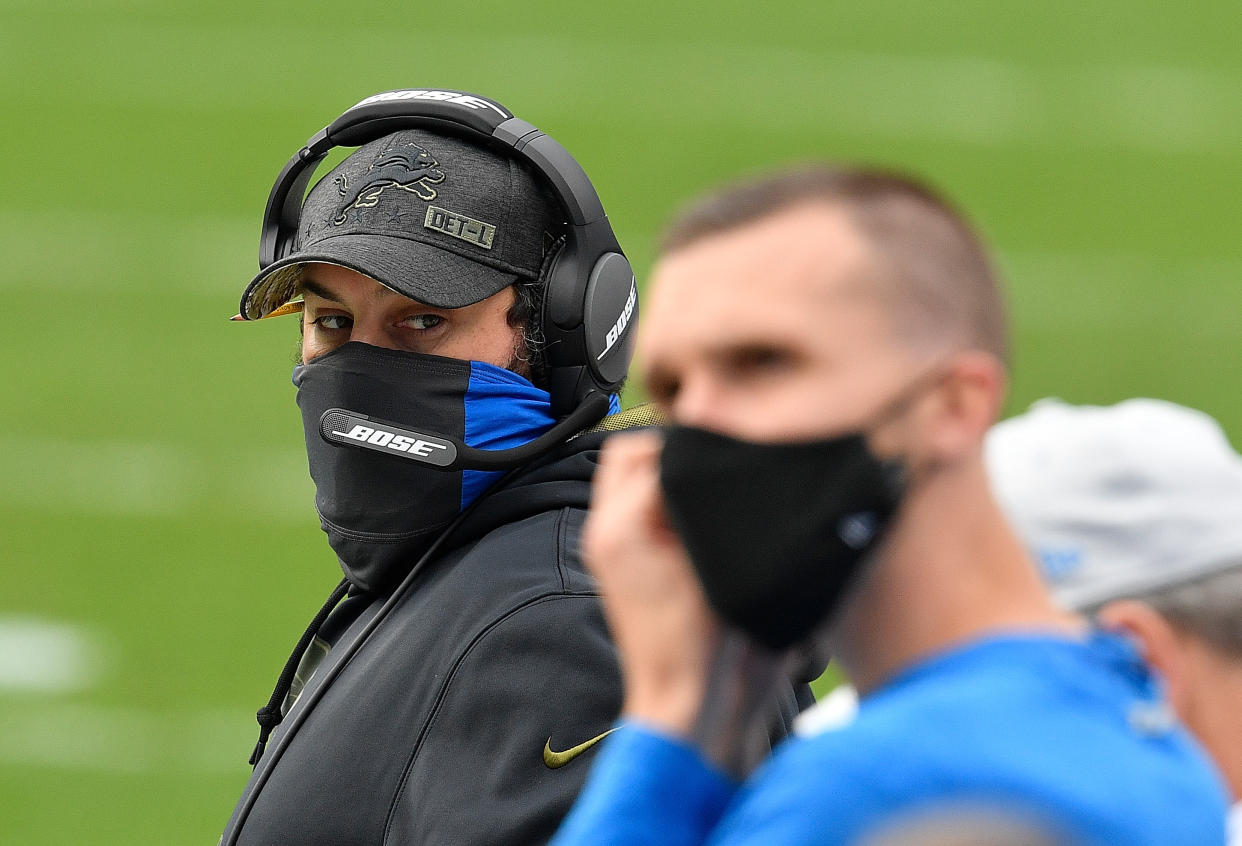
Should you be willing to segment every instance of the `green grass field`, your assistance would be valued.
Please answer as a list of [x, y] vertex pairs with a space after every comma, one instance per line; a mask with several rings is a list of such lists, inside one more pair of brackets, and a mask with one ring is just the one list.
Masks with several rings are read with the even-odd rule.
[[640, 274], [649, 266], [653, 233], [686, 196], [726, 178], [781, 162], [820, 157], [891, 164], [929, 176], [967, 208], [995, 246], [1011, 284], [1017, 340], [1011, 413], [1046, 395], [1096, 403], [1149, 394], [1205, 409], [1242, 436], [1241, 250], [1242, 66], [1237, 2], [989, 2], [742, 3], [729, 0], [696, 10], [645, 0], [616, 5], [482, 2], [431, 7], [414, 4], [123, 0], [0, 0], [0, 106], [4, 111], [0, 185], [0, 295], [6, 308], [0, 533], [0, 842], [8, 844], [213, 844], [247, 775], [254, 717], [296, 636], [340, 575], [316, 525], [289, 375], [295, 332], [289, 323], [230, 325], [239, 292], [255, 270], [260, 213], [276, 171], [309, 135], [362, 96], [393, 87], [452, 86], [492, 95], [563, 142], [587, 167]]

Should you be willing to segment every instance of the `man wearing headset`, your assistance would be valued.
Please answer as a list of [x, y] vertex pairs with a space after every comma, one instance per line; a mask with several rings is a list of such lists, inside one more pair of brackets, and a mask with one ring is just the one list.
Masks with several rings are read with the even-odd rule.
[[[301, 313], [301, 361], [294, 369], [318, 514], [345, 576], [293, 653], [267, 706], [260, 710], [254, 773], [221, 839], [222, 844], [517, 844], [546, 842], [582, 785], [593, 750], [620, 710], [619, 670], [592, 581], [579, 561], [580, 532], [603, 430], [628, 426], [615, 397], [626, 367], [636, 309], [633, 275], [615, 246], [567, 282], [587, 293], [577, 319], [596, 334], [575, 354], [544, 311], [549, 285], [567, 285], [556, 265], [589, 250], [573, 209], [599, 201], [572, 159], [541, 172], [512, 148], [445, 120], [509, 117], [498, 104], [470, 94], [417, 90], [379, 94], [357, 105], [325, 131], [366, 117], [343, 144], [360, 148], [314, 185], [301, 206], [300, 160], [324, 153], [323, 132], [285, 169], [270, 200], [261, 272], [243, 294], [241, 319]], [[567, 404], [575, 374], [594, 372], [596, 386]], [[287, 195], [294, 197], [289, 226], [272, 224]], [[797, 707], [789, 687], [782, 712], [790, 718]], [[513, 119], [500, 125], [526, 133], [534, 128]], [[422, 108], [437, 113], [437, 121], [418, 123]]]

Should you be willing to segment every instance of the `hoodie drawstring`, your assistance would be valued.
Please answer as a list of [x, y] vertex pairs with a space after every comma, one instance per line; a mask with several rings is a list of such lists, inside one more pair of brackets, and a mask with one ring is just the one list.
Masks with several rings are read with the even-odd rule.
[[249, 760], [251, 766], [256, 766], [264, 752], [270, 733], [283, 721], [282, 705], [290, 690], [299, 664], [327, 617], [346, 595], [350, 586], [349, 579], [342, 579], [315, 616], [295, 646], [278, 679], [272, 694], [266, 705], [257, 711], [256, 718], [260, 728], [259, 738]]

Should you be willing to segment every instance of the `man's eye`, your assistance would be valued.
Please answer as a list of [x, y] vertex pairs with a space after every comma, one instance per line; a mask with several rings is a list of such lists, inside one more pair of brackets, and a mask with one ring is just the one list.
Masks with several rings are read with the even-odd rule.
[[790, 365], [792, 361], [792, 357], [787, 351], [773, 347], [761, 346], [745, 348], [735, 351], [731, 358], [730, 365], [736, 372], [764, 372], [784, 368]]
[[327, 330], [334, 331], [349, 329], [352, 325], [352, 320], [348, 316], [337, 314], [326, 314], [316, 318], [311, 322], [320, 328]]
[[676, 398], [680, 388], [679, 382], [675, 377], [667, 376], [649, 376], [647, 382], [647, 392], [650, 399], [657, 404], [671, 405]]
[[444, 318], [436, 314], [418, 314], [406, 318], [401, 323], [403, 327], [419, 330], [425, 330], [434, 328], [442, 323]]

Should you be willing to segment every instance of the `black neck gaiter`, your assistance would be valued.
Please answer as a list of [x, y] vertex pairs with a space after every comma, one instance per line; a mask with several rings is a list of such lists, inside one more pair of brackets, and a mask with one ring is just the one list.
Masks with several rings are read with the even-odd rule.
[[466, 504], [501, 474], [466, 470], [446, 470], [381, 452], [326, 441], [321, 433], [321, 418], [328, 409], [339, 408], [479, 446], [510, 446], [532, 440], [552, 424], [545, 394], [518, 375], [478, 362], [411, 353], [351, 342], [295, 368], [293, 378], [302, 415], [310, 472], [316, 488], [315, 504], [328, 539], [350, 581], [363, 590], [380, 590], [397, 582]]

